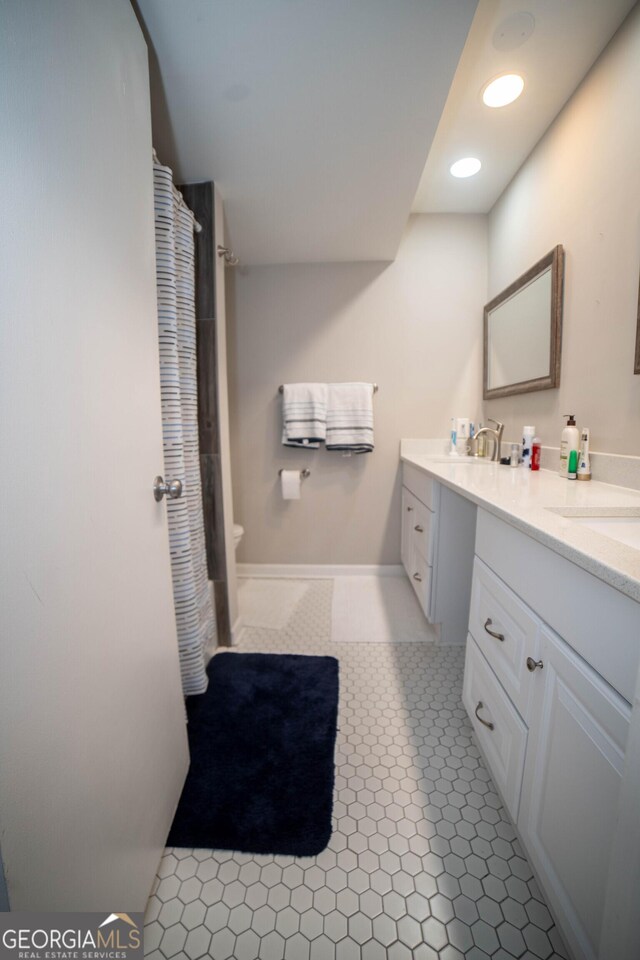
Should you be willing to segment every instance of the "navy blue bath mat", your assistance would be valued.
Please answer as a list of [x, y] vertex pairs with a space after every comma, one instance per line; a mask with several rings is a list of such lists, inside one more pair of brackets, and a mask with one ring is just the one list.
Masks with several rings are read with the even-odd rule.
[[167, 843], [171, 846], [229, 849], [252, 853], [310, 856], [320, 853], [330, 840], [338, 698], [338, 661], [332, 657], [290, 655], [225, 653], [214, 656], [208, 666], [209, 685], [205, 694], [188, 698], [190, 769]]

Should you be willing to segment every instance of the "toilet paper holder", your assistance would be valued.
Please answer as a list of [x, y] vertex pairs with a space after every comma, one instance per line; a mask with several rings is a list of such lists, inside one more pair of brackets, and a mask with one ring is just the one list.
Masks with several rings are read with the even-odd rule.
[[[301, 479], [306, 479], [311, 475], [311, 471], [307, 468], [305, 468], [299, 471]], [[281, 476], [283, 472], [284, 468], [280, 468], [277, 475]]]

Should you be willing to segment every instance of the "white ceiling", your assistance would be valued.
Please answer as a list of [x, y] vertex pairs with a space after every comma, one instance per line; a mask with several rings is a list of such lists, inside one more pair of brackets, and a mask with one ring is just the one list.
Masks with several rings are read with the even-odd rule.
[[136, 0], [151, 41], [154, 141], [161, 159], [173, 165], [177, 181], [216, 180], [224, 199], [229, 241], [244, 263], [362, 260], [388, 260], [394, 258], [476, 7], [476, 0]]
[[[458, 67], [413, 205], [413, 210], [423, 212], [488, 212], [578, 85], [634, 4], [635, 0], [481, 0]], [[518, 100], [505, 108], [491, 109], [482, 104], [481, 91], [485, 84], [498, 74], [516, 72], [525, 77], [525, 90]], [[454, 179], [449, 172], [450, 163], [464, 156], [477, 156], [484, 164], [479, 174], [466, 180]], [[511, 49], [496, 49], [518, 43], [521, 36], [518, 22], [508, 19], [524, 11], [533, 16], [535, 26], [527, 40]]]
[[[132, 0], [142, 16], [150, 45], [154, 142], [161, 158], [173, 166], [178, 181], [215, 180], [224, 198], [229, 242], [244, 264], [394, 259], [409, 212], [488, 212], [633, 6], [635, 0], [478, 0], [449, 0]], [[503, 72], [521, 72], [525, 79], [525, 92], [513, 105], [493, 111], [482, 104], [480, 92], [488, 80]], [[452, 160], [471, 155], [481, 158], [484, 167], [476, 177], [457, 181], [448, 173]], [[523, 12], [534, 31], [520, 43]]]

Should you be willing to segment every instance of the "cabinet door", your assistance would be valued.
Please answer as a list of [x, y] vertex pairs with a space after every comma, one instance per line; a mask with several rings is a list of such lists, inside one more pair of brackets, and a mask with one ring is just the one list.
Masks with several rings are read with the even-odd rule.
[[412, 572], [413, 529], [415, 513], [415, 507], [414, 498], [404, 486], [402, 489], [402, 511], [401, 534], [401, 561], [408, 575], [411, 576]]
[[416, 500], [415, 505], [415, 512], [410, 515], [415, 518], [413, 525], [413, 537], [414, 547], [430, 567], [433, 563], [434, 551], [434, 538], [435, 526], [433, 520], [433, 512], [427, 507], [423, 505], [420, 501]]
[[612, 839], [617, 816], [618, 800], [630, 714], [630, 706], [560, 639], [545, 627], [540, 649], [543, 666], [535, 671], [537, 686], [534, 696], [518, 826], [533, 864], [574, 954], [589, 960], [597, 958]]
[[409, 573], [411, 583], [415, 592], [421, 607], [427, 619], [431, 621], [431, 595], [432, 569], [426, 562], [420, 553], [416, 550], [414, 545], [411, 558], [412, 568]]

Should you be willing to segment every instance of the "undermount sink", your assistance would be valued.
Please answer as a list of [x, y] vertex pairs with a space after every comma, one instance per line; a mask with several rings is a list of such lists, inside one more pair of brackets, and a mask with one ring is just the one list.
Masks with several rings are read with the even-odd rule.
[[486, 457], [475, 457], [453, 456], [446, 455], [442, 456], [428, 456], [428, 459], [433, 462], [442, 463], [448, 463], [454, 465], [461, 465], [470, 466], [478, 464], [486, 465], [492, 462], [490, 458]]
[[581, 526], [585, 526], [594, 531], [640, 551], [640, 507], [593, 507], [573, 508], [561, 507], [559, 508], [546, 508]]

